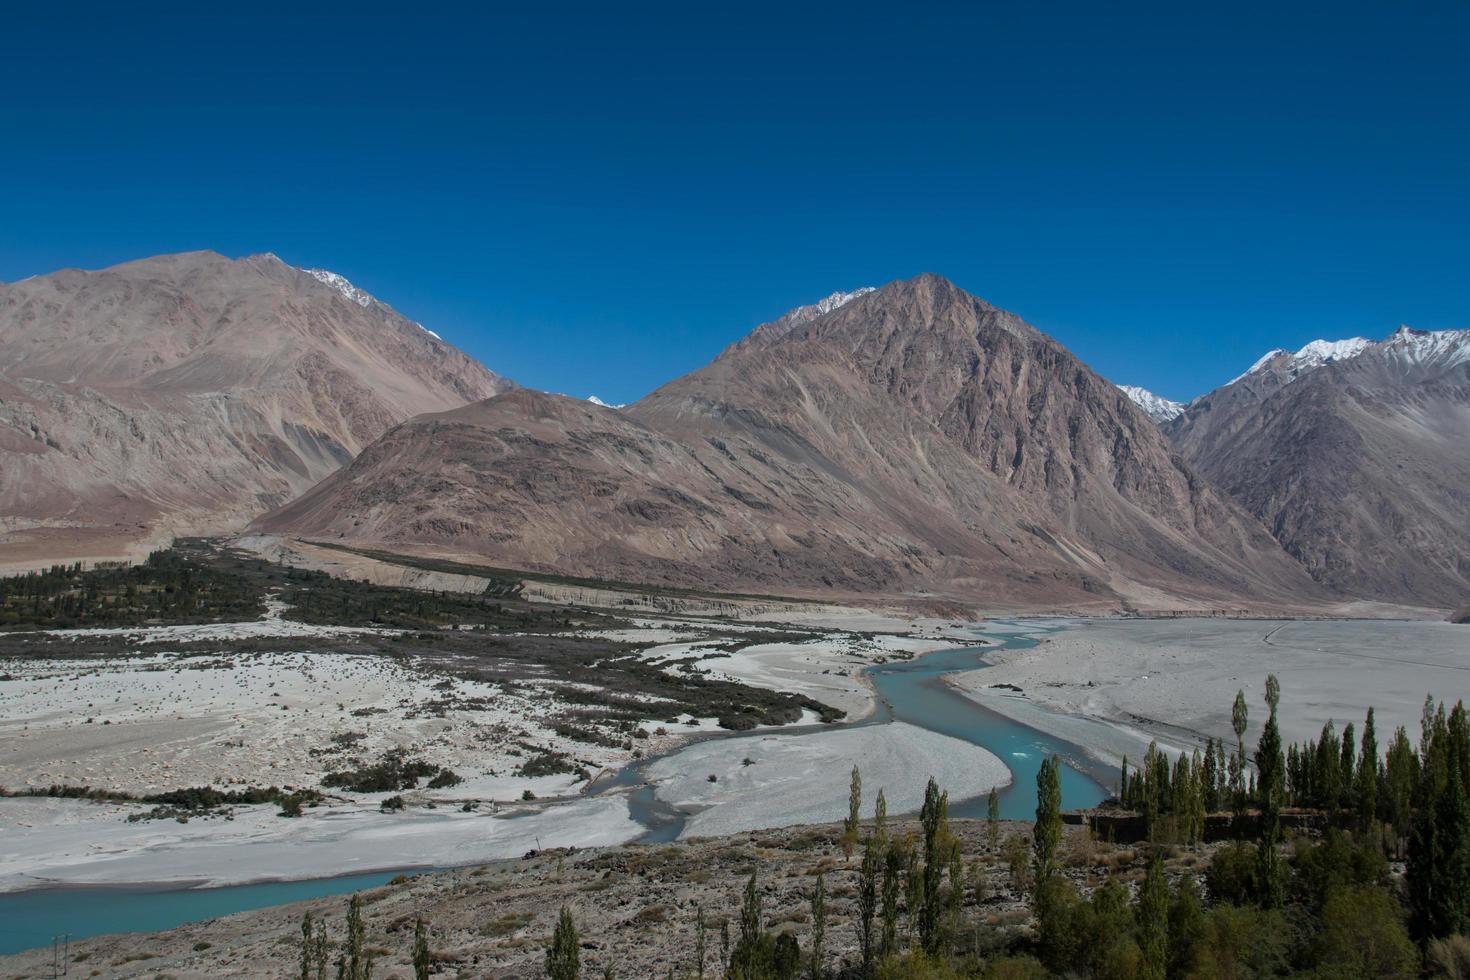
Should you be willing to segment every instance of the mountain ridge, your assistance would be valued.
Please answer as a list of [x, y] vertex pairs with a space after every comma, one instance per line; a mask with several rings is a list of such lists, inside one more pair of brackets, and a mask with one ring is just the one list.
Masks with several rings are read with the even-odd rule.
[[616, 579], [739, 588], [904, 592], [921, 587], [959, 596], [987, 591], [1000, 603], [1106, 608], [1162, 605], [1174, 601], [1238, 603], [1263, 594], [1310, 602], [1322, 593], [1251, 518], [1192, 474], [1152, 422], [1125, 395], [1025, 322], [928, 273], [851, 298], [818, 315], [786, 318], [780, 329], [758, 328], [706, 365], [618, 411], [517, 391], [454, 412], [405, 422], [305, 497], [255, 521], [260, 530], [356, 543], [455, 552], [544, 571], [579, 569]]
[[65, 269], [0, 288], [0, 510], [9, 555], [118, 557], [166, 540], [175, 533], [223, 533], [312, 486], [395, 423], [414, 415], [483, 398], [511, 384], [381, 302], [356, 303], [339, 289], [266, 253], [233, 260], [209, 250], [141, 259], [100, 270]]
[[1384, 340], [1310, 344], [1295, 355], [1272, 352], [1240, 378], [1196, 400], [1164, 429], [1193, 465], [1257, 516], [1318, 581], [1347, 595], [1455, 608], [1470, 594], [1470, 496], [1465, 489], [1470, 483], [1470, 331], [1417, 331], [1402, 326]]

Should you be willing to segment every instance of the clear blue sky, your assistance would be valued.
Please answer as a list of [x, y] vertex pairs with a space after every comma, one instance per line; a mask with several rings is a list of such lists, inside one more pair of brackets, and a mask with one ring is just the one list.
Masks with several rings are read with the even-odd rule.
[[699, 365], [757, 323], [835, 290], [933, 271], [1048, 330], [1106, 376], [1185, 399], [1231, 378], [1271, 346], [1295, 347], [1318, 336], [1384, 335], [1401, 322], [1432, 329], [1470, 324], [1470, 4], [1426, 3], [1157, 4], [852, 5], [807, 13], [788, 4], [533, 4], [457, 11], [401, 3], [377, 12], [307, 5], [10, 5], [0, 26], [0, 280], [181, 250], [272, 251], [293, 264], [334, 269], [523, 384], [623, 402]]

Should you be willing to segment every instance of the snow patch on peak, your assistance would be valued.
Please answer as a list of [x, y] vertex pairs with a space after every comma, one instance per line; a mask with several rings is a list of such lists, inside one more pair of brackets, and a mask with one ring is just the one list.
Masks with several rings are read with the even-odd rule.
[[1118, 385], [1117, 387], [1155, 422], [1160, 424], [1175, 419], [1185, 411], [1185, 404], [1160, 397], [1141, 387], [1129, 385]]
[[1280, 358], [1287, 359], [1280, 365], [1286, 384], [1325, 364], [1358, 358], [1368, 354], [1393, 357], [1416, 364], [1452, 367], [1470, 360], [1470, 330], [1419, 331], [1402, 324], [1394, 333], [1380, 343], [1357, 337], [1336, 341], [1314, 340], [1293, 353], [1280, 348], [1269, 352], [1245, 373], [1227, 384], [1233, 384], [1253, 374]]
[[1427, 364], [1436, 364], [1442, 367], [1451, 367], [1470, 360], [1470, 329], [1437, 331], [1433, 332], [1415, 330], [1402, 324], [1397, 331], [1380, 344], [1375, 346], [1389, 354], [1414, 363]]
[[442, 341], [442, 337], [422, 324], [415, 321], [414, 325], [435, 339]]
[[1338, 341], [1315, 340], [1302, 347], [1293, 357], [1293, 367], [1299, 370], [1305, 368], [1316, 367], [1331, 361], [1348, 359], [1357, 356], [1373, 344], [1365, 338], [1357, 337]]
[[1269, 351], [1261, 357], [1245, 372], [1227, 382], [1227, 386], [1238, 382], [1260, 370], [1274, 359], [1281, 356], [1290, 356], [1290, 352], [1280, 347]]
[[824, 315], [833, 311], [862, 296], [875, 291], [877, 287], [861, 287], [850, 292], [837, 291], [820, 300], [809, 308], [815, 311], [815, 315]]
[[1343, 340], [1333, 341], [1319, 339], [1310, 342], [1294, 353], [1282, 348], [1273, 349], [1264, 355], [1244, 373], [1227, 383], [1234, 384], [1256, 373], [1279, 359], [1286, 359], [1280, 365], [1289, 383], [1309, 371], [1328, 363], [1355, 358], [1373, 346], [1373, 342], [1361, 337], [1356, 337]]
[[809, 321], [830, 313], [856, 299], [875, 291], [876, 287], [863, 287], [850, 291], [837, 291], [812, 304], [796, 307], [783, 316], [777, 323], [797, 324]]
[[376, 300], [368, 293], [356, 287], [345, 277], [325, 269], [306, 269], [305, 272], [324, 284], [338, 291], [341, 295], [363, 307], [370, 307]]
[[604, 401], [595, 395], [589, 395], [585, 400], [595, 405], [612, 409], [621, 409], [626, 406], [622, 404], [611, 404]]

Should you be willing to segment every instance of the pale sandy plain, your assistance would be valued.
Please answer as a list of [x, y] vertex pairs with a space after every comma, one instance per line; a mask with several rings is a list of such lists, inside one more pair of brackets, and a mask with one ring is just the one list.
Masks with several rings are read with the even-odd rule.
[[[1246, 744], [1253, 747], [1268, 713], [1263, 694], [1266, 676], [1274, 672], [1283, 686], [1279, 718], [1286, 741], [1315, 738], [1329, 719], [1339, 732], [1351, 721], [1360, 732], [1368, 706], [1373, 706], [1380, 749], [1400, 724], [1416, 739], [1426, 693], [1451, 702], [1470, 697], [1470, 627], [1434, 621], [1354, 620], [1266, 621], [1218, 619], [1098, 619], [1036, 624], [1047, 629], [1036, 648], [997, 650], [986, 656], [992, 668], [951, 677], [952, 684], [980, 703], [1021, 722], [1075, 742], [1112, 765], [1124, 751], [1134, 758], [1151, 737], [1173, 748], [1194, 748], [1207, 736], [1234, 742], [1230, 710], [1237, 690], [1244, 690], [1251, 711]], [[1020, 693], [998, 685], [1015, 685]]]
[[[71, 800], [0, 799], [0, 891], [50, 884], [161, 882], [215, 884], [302, 878], [379, 869], [467, 863], [519, 854], [535, 846], [611, 844], [640, 835], [621, 790], [583, 797], [584, 784], [574, 775], [519, 776], [526, 746], [569, 754], [594, 776], [615, 770], [641, 754], [673, 753], [691, 738], [720, 733], [715, 718], [676, 717], [650, 697], [645, 736], [621, 748], [572, 742], [554, 731], [555, 719], [566, 707], [553, 683], [504, 691], [494, 684], [444, 676], [412, 657], [309, 652], [184, 654], [154, 652], [156, 642], [301, 639], [343, 630], [293, 623], [283, 607], [273, 603], [265, 618], [248, 622], [119, 630], [131, 649], [120, 657], [0, 661], [0, 786], [84, 785], [140, 795], [200, 785], [311, 787], [353, 755], [371, 759], [390, 747], [454, 770], [464, 781], [454, 787], [405, 793], [408, 810], [383, 815], [377, 807], [388, 794], [335, 794], [297, 819], [279, 818], [275, 806], [240, 806], [217, 818], [126, 820], [152, 807]], [[930, 623], [910, 637], [836, 631], [805, 642], [754, 645], [728, 653], [705, 620], [649, 618], [598, 636], [647, 645], [641, 654], [671, 671], [689, 669], [808, 695], [862, 718], [872, 711], [873, 694], [860, 673], [866, 665], [950, 645]], [[813, 819], [815, 796], [845, 800], [849, 766], [841, 757], [853, 745], [814, 741], [806, 797], [769, 787], [786, 779], [775, 764], [744, 774], [742, 783], [761, 798], [761, 824], [777, 826]], [[894, 730], [888, 750], [872, 754], [872, 779], [898, 786], [915, 762], [935, 750], [929, 732]], [[973, 751], [958, 751], [963, 767], [936, 773], [954, 785], [988, 771]], [[682, 793], [690, 811], [710, 811], [710, 801]], [[721, 621], [720, 632], [769, 629]], [[332, 742], [345, 734], [358, 740], [345, 750]], [[796, 725], [813, 726], [819, 718], [808, 710]]]

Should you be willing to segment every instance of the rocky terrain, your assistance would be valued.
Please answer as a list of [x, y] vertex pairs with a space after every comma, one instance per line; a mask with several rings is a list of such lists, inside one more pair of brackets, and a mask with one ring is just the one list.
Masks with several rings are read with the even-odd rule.
[[531, 391], [516, 391], [397, 426], [308, 494], [256, 521], [257, 529], [316, 539], [479, 558], [514, 567], [682, 586], [795, 592], [932, 593], [983, 605], [1106, 609], [1311, 603], [1327, 596], [1252, 517], [1195, 473], [1131, 399], [1036, 329], [934, 275], [825, 300], [756, 330], [709, 365], [618, 411]]
[[[831, 965], [855, 958], [857, 857], [846, 859], [839, 844], [841, 826], [820, 825], [663, 845], [638, 845], [577, 851], [555, 850], [476, 868], [408, 877], [362, 894], [368, 948], [379, 951], [374, 976], [409, 976], [415, 919], [426, 919], [438, 976], [528, 978], [545, 976], [543, 962], [560, 907], [568, 906], [579, 924], [583, 976], [601, 976], [604, 966], [614, 965], [617, 977], [693, 976], [698, 909], [706, 915], [706, 976], [720, 976], [722, 927], [738, 935], [742, 891], [752, 871], [757, 872], [766, 928], [793, 933], [804, 950], [810, 943], [810, 899], [817, 872], [825, 872], [828, 897], [827, 949]], [[345, 896], [238, 914], [157, 933], [98, 938], [72, 942], [71, 972], [116, 977], [298, 977], [301, 918], [308, 911], [327, 922], [334, 948], [345, 932]], [[988, 948], [1022, 929], [1031, 919], [1026, 896], [1014, 890], [1000, 852], [987, 848], [985, 822], [956, 820], [951, 825], [972, 865], [963, 915], [977, 923], [974, 941]], [[1068, 827], [1068, 873], [1083, 882], [1099, 882], [1110, 869], [1141, 878], [1144, 858], [1134, 849], [1097, 844]], [[50, 976], [51, 949], [0, 958], [0, 974], [16, 977]], [[1002, 823], [1002, 841], [1030, 833], [1030, 824]], [[1201, 865], [1204, 855], [1183, 854], [1172, 863], [1180, 869]], [[896, 825], [896, 833], [919, 834], [916, 821]]]
[[1470, 595], [1470, 381], [1470, 331], [1420, 332], [1405, 327], [1378, 344], [1361, 339], [1312, 343], [1298, 352], [1272, 351], [1239, 379], [1195, 401], [1165, 429], [1192, 466], [1255, 514], [1290, 553], [1321, 583], [1348, 595], [1455, 609]]
[[67, 270], [0, 287], [0, 561], [9, 567], [72, 558], [138, 557], [176, 535], [226, 532], [310, 488], [395, 424], [420, 413], [442, 411], [507, 390], [510, 383], [331, 272], [296, 269], [267, 254], [232, 261], [210, 251], [152, 258], [99, 271]]

